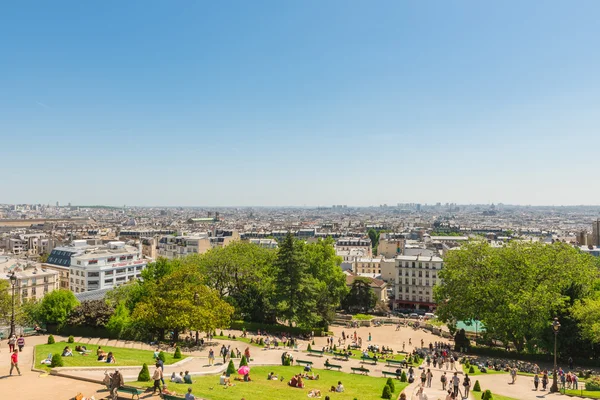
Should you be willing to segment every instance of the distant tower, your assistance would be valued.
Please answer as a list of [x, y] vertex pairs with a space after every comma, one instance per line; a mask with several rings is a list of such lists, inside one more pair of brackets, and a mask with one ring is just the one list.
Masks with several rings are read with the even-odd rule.
[[597, 220], [593, 222], [592, 231], [592, 237], [593, 245], [597, 247], [600, 247], [600, 219], [597, 219]]
[[56, 207], [59, 207], [59, 201], [56, 202]]

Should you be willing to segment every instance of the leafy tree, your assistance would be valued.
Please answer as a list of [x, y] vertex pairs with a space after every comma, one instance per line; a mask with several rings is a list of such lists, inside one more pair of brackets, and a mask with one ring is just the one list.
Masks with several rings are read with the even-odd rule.
[[137, 381], [142, 382], [148, 382], [152, 379], [151, 378], [148, 367], [146, 363], [144, 363], [138, 377]]
[[89, 301], [84, 301], [72, 310], [67, 320], [67, 324], [77, 326], [104, 327], [108, 322], [114, 311], [112, 307], [107, 304], [104, 300], [93, 300]]
[[[597, 261], [564, 243], [547, 244], [523, 242], [512, 242], [500, 248], [493, 248], [486, 241], [476, 240], [466, 244], [459, 250], [449, 252], [445, 259], [444, 268], [438, 273], [443, 282], [433, 289], [438, 306], [437, 313], [442, 321], [464, 321], [478, 318], [484, 323], [488, 335], [505, 343], [512, 342], [518, 351], [524, 350], [526, 343], [532, 343], [550, 333], [549, 323], [556, 314], [568, 310], [577, 297], [585, 298], [590, 290], [591, 284], [598, 275]], [[538, 341], [539, 347], [549, 348], [549, 341]]]
[[371, 241], [372, 245], [373, 250], [377, 249], [380, 236], [380, 232], [377, 231], [372, 228], [368, 230], [368, 233], [367, 233]]
[[113, 334], [119, 337], [129, 330], [132, 325], [132, 321], [129, 310], [125, 305], [125, 301], [121, 301], [117, 306], [114, 312], [110, 317], [106, 324], [106, 328]]
[[12, 305], [11, 286], [7, 280], [0, 280], [0, 319], [3, 321], [9, 321], [11, 317], [12, 309]]
[[71, 334], [68, 338], [68, 341], [66, 342], [70, 343], [74, 343], [74, 338]]
[[377, 304], [377, 297], [370, 286], [370, 280], [366, 278], [355, 278], [348, 294], [345, 298], [343, 304], [344, 308], [353, 312], [355, 311], [368, 312]]
[[44, 296], [41, 302], [39, 310], [39, 317], [41, 322], [61, 325], [65, 323], [70, 313], [78, 304], [78, 302], [74, 295], [70, 290], [56, 290], [49, 293]]
[[302, 251], [302, 244], [294, 239], [291, 233], [288, 233], [280, 245], [275, 263], [276, 271], [276, 297], [278, 313], [280, 318], [291, 323], [295, 322], [305, 324], [307, 319], [312, 319], [308, 310], [314, 307], [314, 297], [309, 284], [307, 270], [307, 263]]
[[49, 255], [50, 254], [45, 253], [41, 253], [43, 254], [40, 254], [39, 258], [39, 262], [42, 263], [46, 263], [48, 259]]

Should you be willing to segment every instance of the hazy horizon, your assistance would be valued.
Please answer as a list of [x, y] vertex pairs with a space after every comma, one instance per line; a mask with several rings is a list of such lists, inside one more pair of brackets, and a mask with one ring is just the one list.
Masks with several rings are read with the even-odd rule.
[[403, 203], [446, 203], [571, 205], [600, 202], [597, 174], [600, 102], [599, 2], [583, 0], [576, 5], [552, 0], [544, 3], [455, 1], [436, 4], [388, 1], [365, 3], [336, 0], [291, 2], [264, 1], [227, 3], [138, 1], [89, 3], [60, 1], [30, 7], [17, 2], [4, 5], [0, 34], [6, 38], [0, 72], [0, 155], [7, 169], [0, 180], [0, 203], [151, 205], [189, 206], [194, 204], [330, 206], [335, 203], [362, 206]]

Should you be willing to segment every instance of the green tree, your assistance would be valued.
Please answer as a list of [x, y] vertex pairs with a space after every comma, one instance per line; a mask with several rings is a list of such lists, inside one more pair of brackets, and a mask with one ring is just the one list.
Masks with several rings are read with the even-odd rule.
[[370, 239], [372, 244], [372, 248], [375, 250], [377, 249], [380, 236], [380, 232], [375, 230], [372, 228], [368, 230], [368, 233], [367, 233]]
[[61, 325], [65, 323], [72, 310], [79, 304], [72, 291], [60, 289], [62, 290], [56, 290], [49, 293], [44, 296], [41, 302], [39, 310], [39, 317], [41, 322]]
[[106, 327], [110, 332], [118, 337], [120, 337], [125, 333], [129, 331], [132, 325], [132, 321], [129, 310], [125, 305], [125, 301], [121, 301], [117, 306], [114, 312], [106, 324]]
[[52, 356], [50, 365], [52, 368], [57, 367], [61, 367], [64, 365], [63, 360], [60, 353], [54, 353]]
[[114, 311], [112, 307], [103, 300], [93, 300], [89, 301], [84, 301], [78, 305], [70, 312], [66, 322], [70, 325], [79, 326], [104, 327], [109, 320]]
[[240, 361], [238, 369], [239, 368], [241, 368], [243, 366], [248, 366], [248, 362], [245, 355], [242, 355], [242, 357]]
[[383, 389], [382, 395], [381, 398], [386, 399], [391, 399], [392, 397], [392, 392], [390, 386], [389, 386], [386, 384]]
[[347, 295], [344, 300], [344, 308], [352, 312], [360, 311], [363, 312], [367, 312], [374, 308], [377, 302], [377, 297], [370, 286], [370, 280], [366, 278], [355, 278]]
[[227, 370], [226, 372], [228, 376], [233, 375], [235, 375], [237, 371], [236, 372], [235, 366], [232, 360], [230, 360], [228, 365]]
[[142, 382], [148, 382], [152, 379], [151, 378], [148, 367], [146, 363], [144, 363], [138, 377], [137, 381]]
[[478, 380], [477, 379], [473, 387], [473, 391], [476, 392], [481, 392], [481, 389], [480, 384]]
[[276, 271], [276, 296], [278, 316], [289, 323], [306, 323], [307, 319], [315, 319], [306, 312], [314, 308], [315, 300], [309, 284], [307, 270], [307, 263], [302, 250], [302, 244], [294, 239], [291, 233], [288, 233], [280, 245], [275, 263]]
[[598, 274], [597, 261], [563, 243], [546, 244], [523, 242], [512, 242], [500, 248], [491, 247], [486, 241], [476, 240], [463, 245], [460, 250], [449, 252], [445, 259], [444, 267], [439, 273], [442, 283], [434, 288], [435, 298], [438, 304], [437, 314], [442, 321], [446, 322], [474, 320], [477, 316], [483, 323], [489, 336], [507, 343], [512, 342], [518, 351], [524, 350], [526, 343], [533, 344], [537, 342], [541, 348], [549, 348], [549, 341], [540, 341], [549, 331], [549, 323], [556, 314], [570, 308], [575, 296], [585, 298]]
[[396, 392], [395, 391], [395, 387], [394, 382], [392, 378], [388, 378], [386, 382], [386, 385], [390, 387], [392, 393]]
[[176, 359], [181, 359], [182, 357], [181, 351], [179, 346], [178, 345], [175, 349], [174, 355], [173, 358]]

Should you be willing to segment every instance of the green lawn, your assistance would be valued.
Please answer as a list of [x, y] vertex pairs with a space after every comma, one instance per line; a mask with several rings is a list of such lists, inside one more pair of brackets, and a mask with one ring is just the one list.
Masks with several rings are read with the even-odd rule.
[[[375, 377], [324, 370], [314, 370], [315, 375], [320, 375], [320, 380], [305, 380], [305, 389], [292, 388], [286, 384], [293, 375], [302, 372], [303, 368], [296, 366], [291, 367], [275, 366], [258, 366], [251, 369], [252, 382], [245, 382], [233, 381], [235, 386], [226, 388], [219, 385], [219, 376], [205, 376], [195, 378], [192, 386], [194, 395], [213, 400], [238, 400], [243, 397], [247, 399], [274, 400], [306, 400], [308, 392], [313, 389], [321, 390], [322, 400], [327, 394], [330, 387], [337, 385], [338, 381], [342, 382], [345, 388], [345, 393], [332, 393], [332, 399], [341, 400], [352, 400], [356, 398], [363, 400], [379, 400], [387, 378]], [[169, 383], [168, 388], [181, 396], [185, 393], [189, 385]], [[284, 381], [270, 381], [266, 379], [269, 372], [274, 372], [280, 377], [284, 377]], [[396, 397], [407, 384], [394, 380]], [[133, 382], [132, 385], [140, 387], [151, 387], [152, 383]]]
[[[35, 367], [49, 370], [50, 366], [39, 363], [46, 358], [49, 354], [62, 353], [63, 349], [68, 345], [73, 352], [74, 357], [63, 357], [64, 367], [81, 366], [102, 366], [103, 362], [97, 361], [96, 355], [97, 345], [74, 343], [69, 343], [62, 341], [51, 345], [47, 344], [35, 346], [35, 355], [36, 353]], [[112, 351], [117, 363], [111, 365], [118, 366], [141, 366], [144, 362], [149, 365], [153, 364], [153, 351], [130, 349], [118, 347], [104, 346], [100, 346], [107, 353]], [[86, 356], [81, 355], [74, 350], [77, 345], [82, 345], [92, 352]], [[166, 359], [165, 364], [172, 364], [182, 359], [174, 359], [172, 353], [165, 353]]]
[[511, 397], [508, 397], [492, 393], [493, 399], [494, 400], [519, 400]]
[[578, 390], [566, 390], [565, 393], [566, 395], [575, 396], [580, 396], [590, 398], [600, 399], [600, 391], [590, 391], [582, 390], [584, 391]]
[[374, 318], [374, 316], [363, 314], [356, 314], [352, 316], [353, 321], [354, 320], [370, 320]]

